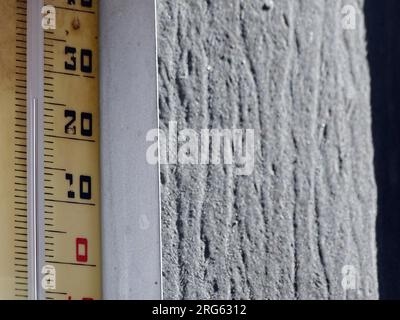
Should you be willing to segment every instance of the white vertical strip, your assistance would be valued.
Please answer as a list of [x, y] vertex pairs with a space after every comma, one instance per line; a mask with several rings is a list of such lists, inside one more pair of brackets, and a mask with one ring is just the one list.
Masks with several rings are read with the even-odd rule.
[[155, 4], [155, 0], [102, 0], [100, 4], [100, 49], [101, 141], [102, 189], [103, 290], [105, 299], [158, 299], [162, 298], [160, 239], [159, 166], [149, 165], [146, 160], [146, 152], [149, 145], [146, 141], [146, 135], [149, 130], [158, 128], [157, 66]]
[[44, 199], [43, 178], [44, 174], [43, 169], [43, 140], [44, 136], [43, 123], [43, 73], [44, 61], [43, 57], [44, 51], [44, 34], [41, 25], [41, 9], [43, 5], [43, 0], [27, 0], [28, 9], [27, 26], [27, 110], [27, 125], [28, 181], [28, 255], [29, 299], [37, 300], [43, 298], [43, 292], [40, 285], [40, 266], [43, 265], [44, 257]]

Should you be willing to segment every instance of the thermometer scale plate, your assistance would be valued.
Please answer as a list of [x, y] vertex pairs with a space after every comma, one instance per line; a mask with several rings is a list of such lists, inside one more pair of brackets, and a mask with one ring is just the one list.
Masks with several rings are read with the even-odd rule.
[[[0, 184], [0, 299], [101, 299], [100, 192], [99, 155], [98, 42], [98, 1], [40, 0], [2, 0], [0, 4], [0, 9], [4, 17], [11, 17], [3, 23], [0, 35], [0, 63], [1, 91], [0, 166], [3, 170], [3, 178]], [[55, 7], [56, 29], [42, 31], [42, 6]]]
[[0, 106], [0, 117], [1, 121], [0, 132], [0, 166], [2, 170], [2, 180], [0, 184], [0, 252], [1, 256], [0, 263], [0, 299], [28, 298], [27, 238], [27, 181], [26, 124], [26, 0], [16, 1], [5, 0], [0, 2], [0, 12], [9, 19], [3, 19], [2, 28], [0, 35]]

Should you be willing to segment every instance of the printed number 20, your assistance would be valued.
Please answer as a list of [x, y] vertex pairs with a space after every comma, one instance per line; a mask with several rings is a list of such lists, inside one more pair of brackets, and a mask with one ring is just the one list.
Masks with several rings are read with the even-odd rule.
[[[81, 112], [81, 135], [85, 137], [91, 137], [93, 134], [93, 117], [91, 113], [87, 113], [83, 112], [82, 114]], [[65, 126], [65, 133], [68, 134], [76, 135], [77, 133], [75, 122], [76, 122], [76, 111], [72, 110], [65, 110], [64, 115], [69, 121]]]

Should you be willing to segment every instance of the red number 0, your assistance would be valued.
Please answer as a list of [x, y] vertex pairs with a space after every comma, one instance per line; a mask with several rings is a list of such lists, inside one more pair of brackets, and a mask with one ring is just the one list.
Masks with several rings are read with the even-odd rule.
[[79, 262], [86, 263], [88, 260], [88, 240], [85, 238], [77, 238], [76, 241], [76, 260]]

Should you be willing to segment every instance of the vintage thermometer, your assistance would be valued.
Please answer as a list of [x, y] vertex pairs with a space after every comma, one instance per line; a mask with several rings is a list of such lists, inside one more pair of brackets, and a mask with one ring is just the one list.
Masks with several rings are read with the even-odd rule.
[[[99, 119], [98, 64], [98, 0], [0, 0], [0, 11], [2, 18], [0, 37], [0, 167], [2, 171], [0, 186], [0, 299], [102, 299], [100, 227]], [[55, 29], [47, 29], [55, 22]]]

